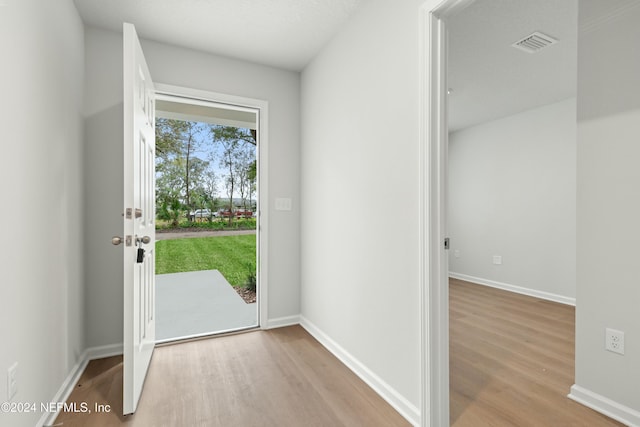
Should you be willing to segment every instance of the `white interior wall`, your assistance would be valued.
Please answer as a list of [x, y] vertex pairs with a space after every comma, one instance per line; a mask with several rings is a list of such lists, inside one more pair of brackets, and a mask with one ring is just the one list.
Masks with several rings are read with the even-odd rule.
[[302, 76], [302, 151], [301, 155], [302, 199], [302, 324], [364, 376], [406, 416], [415, 421], [419, 418], [420, 386], [420, 345], [418, 230], [418, 60], [418, 12], [421, 1], [372, 0], [364, 5], [333, 40], [304, 70]]
[[33, 0], [8, 0], [0, 3], [0, 49], [3, 58], [0, 70], [0, 124], [2, 128], [0, 180], [3, 184], [4, 207], [0, 211], [5, 247], [0, 262], [0, 302], [0, 337], [2, 344], [0, 354], [0, 402], [7, 401], [6, 371], [11, 364], [18, 361], [18, 390], [13, 402], [35, 402], [38, 410], [28, 413], [0, 413], [0, 426], [34, 426], [41, 417], [40, 402], [50, 402], [84, 349], [83, 332], [83, 261], [82, 162], [83, 140], [82, 100], [84, 59], [82, 22], [71, 0], [52, 2]]
[[[299, 213], [299, 74], [148, 41], [142, 40], [143, 48], [154, 82], [264, 100], [269, 103], [269, 194], [271, 198], [284, 197], [293, 199], [293, 211], [275, 211], [270, 202], [269, 222], [269, 316], [271, 320], [292, 317], [297, 319], [300, 310]], [[122, 34], [86, 27], [87, 82], [86, 86], [87, 172], [87, 225], [86, 229], [87, 263], [87, 343], [89, 347], [122, 343], [122, 277], [121, 249], [110, 244], [110, 236], [121, 233], [122, 185]], [[93, 227], [92, 223], [100, 223], [101, 227]]]
[[[576, 324], [576, 382], [572, 394], [587, 399], [588, 403], [607, 408], [606, 398], [623, 405], [622, 411], [636, 425], [640, 425], [640, 362], [640, 324], [638, 310], [640, 299], [640, 270], [638, 266], [640, 234], [640, 138], [640, 56], [637, 42], [640, 38], [640, 2], [618, 14], [587, 22], [583, 13], [586, 1], [581, 1], [578, 65], [577, 229], [577, 301]], [[607, 327], [625, 332], [625, 356], [605, 351], [605, 331]]]
[[[568, 302], [575, 301], [576, 177], [576, 115], [575, 98], [567, 100], [454, 132], [449, 135], [449, 192], [448, 215], [451, 250], [449, 260], [451, 275], [480, 283], [503, 285], [510, 289]], [[502, 256], [502, 265], [493, 264], [493, 255]]]

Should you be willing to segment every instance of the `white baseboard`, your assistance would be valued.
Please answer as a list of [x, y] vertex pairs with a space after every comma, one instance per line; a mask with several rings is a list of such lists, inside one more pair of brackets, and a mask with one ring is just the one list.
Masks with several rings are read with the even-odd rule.
[[87, 359], [88, 361], [114, 356], [123, 355], [123, 343], [117, 343], [119, 344], [114, 344], [89, 348], [85, 351], [87, 355]]
[[[86, 349], [81, 355], [78, 361], [71, 370], [69, 374], [62, 384], [58, 391], [51, 400], [51, 402], [65, 402], [75, 387], [75, 386], [87, 365], [89, 360], [86, 358], [87, 353]], [[60, 411], [54, 412], [44, 412], [36, 425], [38, 427], [48, 426], [53, 425]]]
[[[82, 353], [77, 362], [71, 370], [59, 389], [50, 402], [66, 402], [76, 385], [86, 367], [91, 360], [114, 356], [123, 354], [123, 344], [114, 344], [112, 345], [88, 348]], [[38, 427], [44, 427], [53, 425], [60, 411], [54, 412], [44, 413], [36, 425]]]
[[300, 315], [295, 315], [293, 316], [289, 316], [272, 319], [268, 319], [266, 324], [262, 329], [269, 329], [282, 327], [296, 325], [300, 323]]
[[513, 292], [563, 304], [575, 306], [576, 304], [576, 299], [571, 297], [564, 296], [537, 290], [490, 280], [453, 272], [449, 272], [449, 277], [470, 282]]
[[575, 384], [571, 387], [568, 397], [573, 400], [579, 403], [605, 415], [630, 427], [640, 427], [640, 412], [625, 406], [582, 387]]
[[420, 422], [420, 410], [408, 401], [394, 389], [359, 361], [307, 319], [303, 316], [300, 316], [300, 325], [352, 371], [393, 407], [414, 426], [418, 426]]

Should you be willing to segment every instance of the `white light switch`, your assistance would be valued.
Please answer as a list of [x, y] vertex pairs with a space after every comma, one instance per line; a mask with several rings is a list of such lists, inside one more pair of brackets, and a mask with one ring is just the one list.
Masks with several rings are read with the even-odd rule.
[[291, 211], [292, 209], [292, 202], [291, 198], [276, 198], [275, 201], [275, 210], [280, 211]]

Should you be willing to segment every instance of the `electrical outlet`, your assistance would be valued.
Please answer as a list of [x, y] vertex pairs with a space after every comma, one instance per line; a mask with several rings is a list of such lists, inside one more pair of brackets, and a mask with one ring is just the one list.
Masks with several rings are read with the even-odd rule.
[[605, 335], [606, 335], [605, 342], [605, 349], [609, 351], [624, 355], [624, 332], [612, 329], [606, 328]]
[[8, 368], [7, 375], [7, 401], [11, 401], [12, 398], [16, 395], [17, 391], [17, 372], [18, 364], [16, 361], [13, 365]]
[[493, 264], [496, 265], [501, 265], [502, 263], [502, 256], [496, 255], [494, 255], [493, 258]]

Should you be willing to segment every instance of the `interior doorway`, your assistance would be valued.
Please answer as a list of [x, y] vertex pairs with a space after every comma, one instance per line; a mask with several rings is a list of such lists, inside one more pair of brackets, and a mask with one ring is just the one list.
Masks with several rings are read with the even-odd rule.
[[156, 102], [156, 210], [158, 227], [156, 249], [156, 342], [161, 343], [260, 327], [260, 304], [262, 284], [259, 259], [262, 238], [259, 234], [261, 189], [260, 180], [261, 164], [259, 150], [262, 140], [260, 125], [261, 108], [159, 93]]
[[[530, 283], [548, 285], [552, 280], [540, 280], [548, 251], [536, 251], [538, 239], [548, 244], [554, 237], [542, 238], [552, 227], [537, 227], [553, 215], [540, 214], [541, 207], [553, 200], [556, 188], [563, 185], [564, 176], [556, 175], [557, 144], [546, 146], [543, 140], [548, 138], [551, 130], [562, 129], [566, 141], [573, 145], [573, 160], [569, 151], [560, 155], [569, 161], [562, 169], [570, 171], [575, 161], [575, 136], [563, 131], [572, 127], [575, 135], [575, 98], [571, 107], [572, 89], [575, 85], [575, 51], [576, 31], [575, 2], [568, 2], [558, 9], [549, 2], [510, 2], [507, 8], [503, 2], [450, 2], [449, 7], [461, 6], [457, 11], [445, 10], [439, 17], [440, 33], [434, 34], [445, 39], [447, 52], [439, 59], [440, 108], [441, 132], [436, 153], [440, 160], [430, 159], [442, 167], [442, 181], [437, 185], [444, 193], [438, 203], [446, 207], [440, 226], [451, 239], [451, 252], [443, 256], [446, 272], [460, 279], [569, 304], [571, 293], [538, 288]], [[556, 40], [538, 53], [531, 53], [514, 46], [537, 30], [548, 32], [561, 41]], [[450, 418], [452, 425], [465, 413], [467, 400], [451, 394]], [[575, 196], [570, 200], [574, 182], [569, 179], [560, 204], [545, 212], [562, 212], [565, 200], [568, 206], [575, 206]], [[452, 329], [452, 343], [446, 347], [453, 353], [446, 358], [452, 370], [461, 370], [454, 333]], [[442, 308], [448, 303], [448, 275], [442, 274], [439, 283], [430, 284], [440, 289]], [[452, 324], [440, 323], [442, 337], [452, 327], [459, 327], [460, 312], [445, 311]], [[557, 234], [572, 228], [555, 219], [551, 224]], [[542, 80], [528, 77], [541, 75], [538, 66], [545, 70], [545, 77], [554, 75], [545, 88]], [[555, 61], [556, 68], [544, 64], [558, 53], [566, 62]], [[568, 248], [575, 237], [568, 233], [563, 240]], [[453, 194], [450, 187], [452, 183], [464, 191]], [[524, 123], [529, 120], [538, 121], [538, 128]], [[455, 384], [452, 376], [450, 384], [440, 383], [453, 390]], [[516, 88], [508, 79], [518, 75]], [[575, 216], [575, 210], [568, 208], [567, 217]], [[537, 191], [544, 187], [546, 191], [540, 198]], [[574, 265], [569, 256], [565, 265]], [[560, 87], [567, 80], [569, 89]], [[559, 125], [559, 117], [568, 119]], [[441, 389], [448, 397], [450, 390]], [[538, 11], [526, 11], [532, 6]], [[499, 346], [497, 341], [489, 344]]]
[[[487, 2], [475, 2], [471, 0], [432, 0], [424, 2], [422, 11], [421, 40], [424, 51], [421, 61], [421, 74], [425, 84], [421, 92], [421, 112], [424, 117], [421, 130], [421, 141], [423, 145], [421, 172], [424, 177], [421, 194], [425, 209], [422, 238], [422, 250], [424, 255], [423, 296], [423, 338], [426, 369], [423, 378], [423, 409], [428, 418], [423, 421], [423, 425], [448, 425], [450, 420], [449, 413], [449, 293], [449, 255], [459, 264], [463, 257], [469, 257], [469, 251], [459, 247], [453, 235], [449, 236], [448, 199], [448, 158], [449, 120], [451, 97], [456, 97], [465, 105], [471, 105], [468, 88], [461, 84], [450, 84], [448, 73], [451, 46], [447, 31], [451, 18], [475, 4], [481, 8], [487, 6]], [[482, 63], [467, 67], [476, 76], [486, 72], [495, 76], [504, 90], [500, 95], [497, 90], [490, 90], [488, 94], [475, 97], [485, 112], [491, 112], [493, 106], [487, 101], [496, 96], [503, 96], [505, 106], [524, 97], [522, 89], [508, 90], [504, 88], [514, 82], [522, 84], [525, 74], [513, 70], [507, 77], [499, 77], [504, 68], [494, 57], [485, 55]], [[478, 36], [478, 32], [493, 32], [502, 27], [524, 31], [524, 27], [515, 20], [506, 18], [496, 26], [480, 19], [473, 23], [476, 33], [472, 32], [465, 45], [468, 50], [466, 57], [478, 54], [472, 43]], [[539, 55], [520, 52], [510, 45], [528, 35], [524, 33], [496, 47], [493, 52], [511, 51], [524, 54], [529, 64], [550, 53], [552, 48]], [[495, 14], [503, 17], [519, 7], [516, 2], [502, 3]], [[552, 19], [559, 14], [554, 5], [544, 4], [540, 11]], [[490, 256], [487, 263], [491, 266], [501, 265], [503, 258]], [[447, 251], [449, 245], [441, 243], [451, 237], [451, 252]], [[563, 96], [550, 102], [558, 102], [569, 97]], [[552, 69], [561, 67], [547, 67], [546, 75]], [[533, 79], [533, 84], [539, 84], [541, 79]], [[505, 255], [495, 251], [492, 255]], [[539, 2], [533, 2], [534, 7], [539, 6]], [[527, 229], [521, 226], [520, 231]]]

